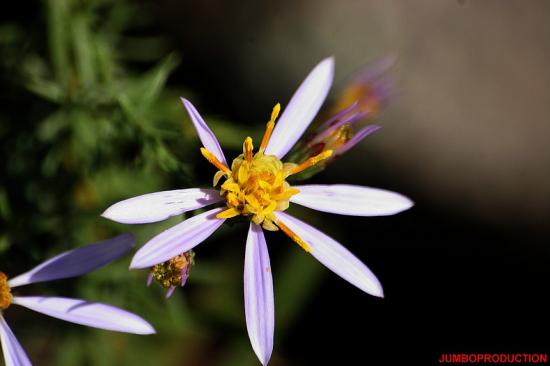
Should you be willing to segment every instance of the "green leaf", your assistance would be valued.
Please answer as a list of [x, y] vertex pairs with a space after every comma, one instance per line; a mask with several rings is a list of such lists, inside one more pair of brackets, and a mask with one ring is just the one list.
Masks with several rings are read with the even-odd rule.
[[71, 32], [73, 47], [75, 54], [77, 74], [80, 82], [80, 87], [87, 88], [94, 84], [97, 72], [95, 69], [94, 44], [90, 35], [90, 29], [89, 18], [84, 14], [77, 14], [72, 17]]
[[8, 200], [7, 194], [4, 188], [0, 186], [0, 218], [6, 219], [10, 217], [11, 211]]
[[70, 74], [69, 65], [68, 31], [70, 29], [68, 19], [69, 17], [67, 0], [48, 0], [47, 4], [48, 18], [48, 36], [50, 56], [53, 66], [55, 75], [58, 82], [63, 88], [67, 88]]
[[63, 102], [64, 90], [58, 82], [51, 79], [51, 73], [47, 65], [44, 60], [36, 55], [30, 55], [25, 59], [23, 61], [22, 66], [23, 74], [25, 77], [24, 84], [27, 89], [45, 99], [55, 103], [59, 103]]
[[169, 75], [175, 68], [178, 65], [179, 61], [175, 54], [171, 54], [164, 59], [161, 63], [151, 70], [138, 81], [127, 93], [132, 102], [132, 105], [140, 110], [144, 110], [150, 107], [153, 102], [158, 98], [166, 82]]
[[66, 117], [66, 113], [62, 110], [60, 110], [55, 112], [50, 115], [40, 123], [37, 129], [37, 135], [40, 140], [45, 141], [52, 141], [58, 138], [62, 131], [63, 131], [69, 126], [69, 122]]

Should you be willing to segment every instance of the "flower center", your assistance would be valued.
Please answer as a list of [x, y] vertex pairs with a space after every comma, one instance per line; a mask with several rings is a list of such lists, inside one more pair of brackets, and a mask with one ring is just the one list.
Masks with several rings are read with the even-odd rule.
[[232, 161], [231, 171], [226, 180], [221, 186], [221, 194], [225, 196], [228, 208], [217, 217], [227, 218], [239, 215], [250, 216], [252, 222], [261, 226], [265, 229], [274, 231], [278, 229], [274, 222], [275, 218], [273, 214], [275, 210], [284, 211], [289, 207], [289, 198], [298, 193], [297, 189], [291, 187], [286, 180], [292, 168], [289, 164], [284, 164], [274, 155], [265, 155], [260, 151], [252, 156], [252, 140], [248, 137], [243, 144], [245, 152]]
[[8, 308], [10, 306], [12, 299], [11, 291], [7, 280], [7, 276], [2, 272], [0, 272], [0, 310], [4, 310]]
[[288, 228], [276, 219], [274, 212], [286, 210], [289, 206], [289, 199], [300, 191], [296, 188], [292, 188], [286, 180], [289, 176], [300, 172], [332, 156], [333, 150], [325, 150], [298, 165], [293, 163], [284, 163], [274, 155], [263, 155], [274, 127], [276, 119], [280, 111], [280, 104], [276, 104], [273, 110], [260, 146], [258, 152], [254, 153], [252, 138], [248, 137], [243, 141], [243, 153], [233, 160], [230, 169], [218, 160], [215, 155], [205, 148], [201, 148], [201, 152], [206, 159], [220, 170], [214, 176], [213, 186], [217, 186], [222, 177], [226, 178], [221, 187], [220, 192], [226, 199], [227, 209], [218, 214], [216, 218], [225, 219], [240, 215], [249, 217], [251, 221], [267, 230], [275, 231], [280, 229], [288, 235], [308, 252], [309, 250], [307, 244]]

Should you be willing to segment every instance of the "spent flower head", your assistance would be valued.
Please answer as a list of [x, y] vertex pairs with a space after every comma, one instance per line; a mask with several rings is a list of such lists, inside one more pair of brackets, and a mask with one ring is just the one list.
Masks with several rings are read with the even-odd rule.
[[329, 269], [367, 293], [382, 297], [382, 288], [376, 276], [356, 257], [336, 241], [310, 225], [284, 212], [293, 203], [321, 211], [354, 216], [370, 216], [391, 215], [410, 208], [413, 203], [407, 198], [394, 192], [373, 188], [349, 185], [290, 185], [286, 178], [310, 168], [333, 155], [333, 149], [325, 149], [297, 164], [282, 162], [283, 158], [300, 138], [319, 110], [327, 95], [333, 81], [334, 59], [328, 58], [318, 64], [300, 86], [277, 121], [280, 109], [278, 104], [274, 107], [263, 137], [256, 152], [252, 139], [248, 136], [243, 143], [243, 152], [229, 165], [217, 139], [193, 105], [187, 99], [182, 99], [203, 146], [200, 150], [206, 159], [217, 168], [213, 182], [218, 189], [203, 189], [193, 188], [151, 193], [121, 201], [108, 208], [102, 216], [121, 223], [139, 223], [154, 222], [198, 208], [218, 204], [215, 208], [187, 219], [151, 239], [136, 253], [131, 263], [131, 268], [145, 268], [157, 265], [192, 249], [206, 239], [227, 220], [237, 216], [248, 218], [250, 222], [245, 252], [244, 289], [246, 324], [252, 347], [262, 364], [267, 364], [272, 354], [274, 329], [274, 300], [271, 267], [263, 230], [280, 230]]
[[150, 286], [153, 280], [160, 284], [163, 288], [167, 289], [166, 299], [170, 297], [178, 286], [182, 287], [186, 284], [191, 268], [194, 264], [195, 253], [191, 250], [171, 258], [164, 262], [153, 265], [147, 279], [147, 286]]
[[323, 151], [330, 150], [334, 152], [330, 158], [321, 162], [314, 167], [296, 177], [299, 180], [306, 179], [321, 171], [338, 156], [342, 155], [360, 142], [366, 137], [381, 127], [374, 124], [365, 125], [365, 123], [371, 123], [377, 119], [387, 104], [393, 92], [393, 81], [389, 74], [389, 70], [395, 60], [388, 56], [375, 61], [362, 68], [351, 77], [338, 94], [334, 103], [325, 113], [321, 113], [325, 118], [320, 120], [316, 128], [303, 136], [289, 154], [288, 160], [293, 162], [300, 163], [318, 154]]
[[154, 328], [142, 318], [130, 312], [109, 305], [70, 298], [46, 296], [20, 296], [12, 294], [12, 290], [21, 286], [42, 282], [74, 277], [93, 271], [119, 258], [125, 254], [133, 247], [134, 241], [133, 236], [129, 234], [124, 234], [117, 237], [78, 248], [61, 254], [16, 277], [9, 279], [4, 273], [0, 272], [0, 338], [5, 361], [7, 366], [26, 366], [32, 364], [5, 320], [4, 315], [11, 305], [19, 305], [44, 314], [70, 322], [103, 329], [138, 334], [150, 334], [155, 333]]

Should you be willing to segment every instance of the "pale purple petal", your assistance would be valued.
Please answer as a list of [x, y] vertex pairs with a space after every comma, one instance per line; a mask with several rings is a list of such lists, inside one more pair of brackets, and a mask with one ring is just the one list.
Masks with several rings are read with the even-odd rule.
[[63, 253], [39, 265], [33, 269], [9, 280], [10, 287], [15, 287], [34, 283], [54, 280], [78, 276], [95, 270], [121, 257], [130, 251], [134, 244], [134, 238], [132, 234], [127, 233], [116, 237], [91, 244], [69, 251]]
[[154, 273], [150, 272], [147, 277], [146, 284], [148, 288], [152, 283], [154, 278], [153, 275], [153, 274]]
[[204, 147], [216, 156], [219, 161], [227, 166], [227, 162], [224, 155], [223, 151], [216, 137], [191, 102], [184, 98], [180, 98], [186, 108], [189, 115], [197, 133]]
[[172, 287], [169, 287], [165, 296], [166, 299], [170, 298], [174, 292], [176, 288], [175, 286], [170, 286]]
[[320, 125], [317, 129], [317, 132], [321, 132], [324, 131], [335, 124], [337, 122], [341, 120], [349, 114], [357, 107], [358, 103], [356, 100], [354, 103], [353, 103], [348, 107], [338, 112]]
[[326, 129], [318, 134], [309, 144], [314, 144], [322, 141], [336, 131], [337, 129], [346, 124], [351, 126], [359, 121], [365, 117], [369, 112], [355, 112], [347, 115], [338, 120]]
[[133, 258], [131, 263], [130, 268], [146, 268], [165, 261], [192, 249], [210, 236], [216, 229], [220, 227], [225, 220], [216, 218], [216, 215], [225, 208], [217, 208], [190, 218], [182, 222], [159, 234], [150, 240], [141, 248], [137, 252]]
[[109, 330], [138, 334], [151, 334], [155, 333], [154, 328], [146, 321], [140, 317], [128, 311], [105, 304], [90, 302], [84, 300], [58, 297], [44, 297], [40, 296], [30, 297], [18, 297], [13, 298], [13, 303], [47, 315], [70, 322], [92, 327]]
[[273, 348], [274, 324], [274, 304], [273, 285], [269, 255], [264, 235], [261, 227], [251, 222], [247, 239], [244, 270], [244, 292], [246, 321], [248, 333], [253, 349], [263, 366], [267, 364], [271, 356]]
[[334, 71], [334, 60], [332, 57], [324, 60], [318, 64], [303, 82], [293, 96], [276, 124], [273, 132], [265, 151], [265, 155], [275, 155], [281, 160], [302, 135], [318, 112], [326, 97], [332, 84]]
[[185, 212], [201, 208], [208, 205], [221, 201], [222, 198], [217, 190], [196, 188], [157, 192], [142, 195], [121, 201], [109, 207], [101, 216], [114, 221], [125, 224], [139, 224], [156, 222], [161, 221], [173, 216], [180, 215]]
[[186, 283], [188, 279], [190, 270], [190, 268], [188, 267], [183, 270], [182, 269], [181, 276], [181, 287], [183, 287]]
[[352, 83], [355, 82], [370, 83], [379, 79], [387, 75], [388, 71], [395, 65], [396, 61], [396, 55], [387, 55], [385, 56], [373, 61], [361, 69], [357, 74], [352, 77]]
[[293, 217], [282, 212], [276, 212], [276, 217], [284, 224], [288, 227], [310, 246], [312, 255], [329, 269], [336, 273], [341, 277], [362, 290], [374, 296], [383, 297], [383, 291], [380, 282], [372, 272], [356, 257], [344, 247], [333, 239], [311, 226]]
[[354, 216], [378, 216], [393, 215], [410, 208], [414, 204], [411, 200], [404, 196], [395, 192], [381, 189], [351, 185], [304, 185], [300, 186], [292, 186], [301, 192], [291, 197], [290, 201], [316, 210], [338, 214]]
[[0, 313], [0, 340], [2, 345], [2, 349], [4, 356], [6, 366], [30, 366], [32, 365], [28, 357], [22, 347], [13, 333], [4, 319]]
[[[368, 110], [367, 112], [363, 112], [355, 114], [354, 114], [348, 121], [344, 122], [352, 126], [363, 119], [364, 118], [369, 114]], [[375, 127], [377, 129], [381, 128], [378, 126], [372, 126]]]
[[365, 127], [356, 133], [351, 139], [338, 149], [335, 151], [335, 155], [339, 155], [343, 154], [360, 142], [364, 138], [380, 129], [382, 127], [375, 125], [370, 125]]

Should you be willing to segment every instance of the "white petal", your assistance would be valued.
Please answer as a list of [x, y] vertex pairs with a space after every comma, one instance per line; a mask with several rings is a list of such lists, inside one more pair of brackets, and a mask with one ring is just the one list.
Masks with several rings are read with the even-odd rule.
[[225, 208], [217, 208], [190, 218], [182, 222], [159, 234], [146, 243], [143, 247], [138, 250], [132, 260], [130, 268], [146, 268], [168, 260], [191, 249], [209, 237], [226, 220], [215, 218], [216, 214], [222, 211]]
[[20, 344], [4, 319], [0, 314], [0, 338], [2, 345], [2, 349], [4, 356], [6, 366], [30, 366], [32, 365], [28, 357]]
[[392, 215], [410, 208], [413, 204], [411, 200], [404, 196], [394, 192], [381, 189], [360, 186], [348, 185], [304, 185], [300, 186], [292, 186], [301, 192], [291, 197], [290, 201], [316, 210], [339, 214], [357, 216], [377, 216]]
[[154, 329], [147, 321], [136, 315], [125, 310], [104, 304], [89, 302], [84, 300], [58, 297], [47, 297], [38, 296], [34, 297], [14, 297], [13, 303], [20, 305], [41, 313], [70, 322], [92, 327], [109, 330], [138, 334], [151, 334], [156, 333]]
[[132, 234], [123, 234], [113, 238], [105, 240], [68, 251], [48, 260], [29, 271], [13, 278], [7, 281], [11, 288], [34, 283], [54, 280], [78, 276], [95, 270], [121, 257], [130, 251], [134, 244], [134, 238]]
[[218, 202], [222, 199], [218, 191], [211, 189], [190, 188], [186, 189], [156, 192], [142, 195], [121, 201], [109, 207], [101, 216], [120, 223], [129, 224], [139, 224], [156, 222], [164, 220], [168, 218]]
[[189, 115], [197, 133], [202, 143], [203, 147], [208, 150], [216, 156], [218, 160], [227, 166], [227, 162], [224, 155], [223, 151], [216, 137], [191, 102], [184, 98], [180, 98], [186, 108]]
[[372, 272], [356, 257], [344, 247], [333, 239], [311, 226], [293, 217], [282, 212], [276, 212], [276, 217], [280, 220], [309, 245], [311, 250], [311, 254], [328, 268], [352, 284], [364, 291], [374, 296], [383, 297], [383, 291], [380, 282]]
[[267, 364], [271, 356], [273, 348], [274, 324], [274, 305], [273, 284], [269, 256], [265, 239], [263, 232], [260, 226], [251, 223], [250, 226], [247, 239], [244, 270], [244, 290], [246, 322], [248, 333], [253, 349], [263, 366]]
[[328, 93], [332, 84], [334, 72], [334, 59], [330, 57], [319, 63], [302, 83], [293, 96], [276, 124], [273, 132], [265, 151], [265, 155], [275, 155], [280, 159], [282, 159], [302, 135], [318, 112]]

